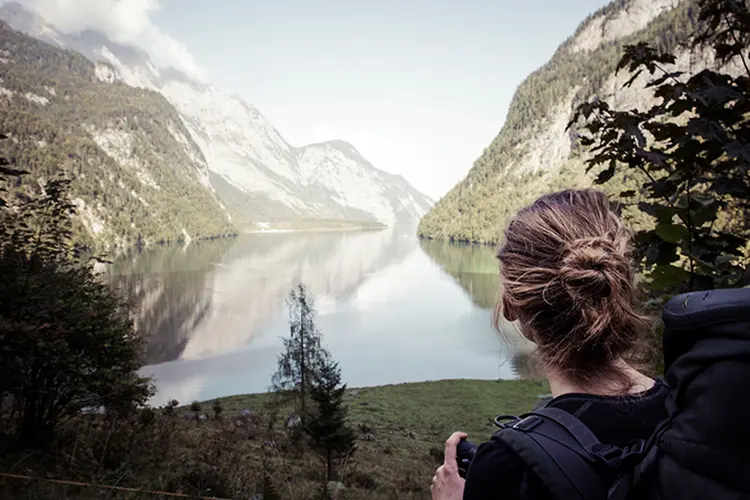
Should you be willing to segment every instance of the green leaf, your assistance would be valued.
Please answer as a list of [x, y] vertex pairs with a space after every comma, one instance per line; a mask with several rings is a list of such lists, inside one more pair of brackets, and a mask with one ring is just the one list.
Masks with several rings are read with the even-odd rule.
[[679, 243], [688, 239], [689, 235], [689, 231], [685, 226], [676, 224], [666, 223], [658, 223], [655, 229], [656, 234], [665, 241], [673, 243]]
[[672, 223], [674, 215], [679, 215], [680, 211], [679, 209], [667, 206], [657, 206], [654, 212], [654, 215], [657, 219], [659, 224], [663, 224], [667, 225]]
[[714, 202], [713, 204], [708, 206], [704, 206], [697, 210], [691, 210], [691, 221], [694, 227], [699, 227], [706, 223], [713, 221], [717, 215], [719, 206], [718, 202]]
[[650, 276], [652, 280], [652, 287], [658, 290], [661, 290], [672, 287], [679, 284], [688, 283], [690, 279], [690, 273], [682, 268], [670, 265], [662, 265], [655, 267]]
[[608, 168], [600, 173], [595, 181], [594, 180], [595, 184], [601, 184], [605, 183], [611, 179], [615, 175], [616, 164], [615, 160], [611, 160]]

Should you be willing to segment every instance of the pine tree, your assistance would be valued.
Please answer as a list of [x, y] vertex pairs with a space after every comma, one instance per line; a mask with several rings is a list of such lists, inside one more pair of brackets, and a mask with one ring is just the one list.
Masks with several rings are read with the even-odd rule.
[[345, 457], [354, 452], [356, 439], [354, 431], [346, 424], [347, 409], [343, 401], [346, 390], [346, 384], [342, 384], [340, 370], [337, 363], [330, 358], [325, 360], [315, 381], [310, 390], [310, 396], [316, 407], [306, 417], [305, 431], [310, 437], [312, 448], [320, 454], [326, 464], [326, 481], [332, 480], [334, 463], [337, 459]]
[[281, 500], [281, 496], [279, 494], [269, 473], [265, 473], [263, 477], [262, 488], [262, 500]]
[[298, 404], [300, 415], [305, 415], [307, 407], [306, 403], [311, 384], [321, 366], [328, 357], [328, 353], [321, 345], [321, 333], [315, 324], [315, 312], [313, 299], [309, 295], [306, 288], [303, 284], [299, 284], [297, 288], [291, 291], [288, 301], [290, 325], [290, 337], [283, 339], [285, 350], [279, 358], [277, 371], [272, 378], [273, 388], [277, 393], [292, 392], [298, 399]]

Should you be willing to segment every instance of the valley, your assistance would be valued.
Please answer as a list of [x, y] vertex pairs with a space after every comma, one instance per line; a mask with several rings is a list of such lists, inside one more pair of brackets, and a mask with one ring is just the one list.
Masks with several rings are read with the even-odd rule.
[[[157, 69], [145, 52], [113, 42], [99, 32], [62, 33], [39, 14], [16, 2], [1, 5], [3, 64], [10, 69], [0, 86], [0, 109], [7, 135], [13, 138], [12, 156], [32, 172], [22, 189], [33, 190], [33, 181], [61, 172], [74, 178], [73, 188], [80, 214], [76, 230], [80, 244], [109, 251], [141, 245], [198, 239], [266, 229], [320, 229], [346, 227], [415, 227], [434, 202], [402, 178], [373, 166], [350, 144], [340, 139], [299, 147], [291, 146], [256, 108], [241, 99], [171, 68]], [[33, 78], [40, 62], [43, 68], [43, 79]], [[105, 168], [107, 176], [96, 175]]]

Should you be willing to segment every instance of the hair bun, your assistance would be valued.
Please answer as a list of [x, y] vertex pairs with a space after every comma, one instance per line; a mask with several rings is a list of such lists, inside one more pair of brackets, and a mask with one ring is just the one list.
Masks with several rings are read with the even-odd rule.
[[579, 300], [594, 301], [607, 297], [612, 293], [612, 287], [613, 271], [622, 265], [624, 257], [618, 250], [613, 242], [601, 237], [577, 239], [571, 242], [565, 250], [560, 271], [560, 278], [565, 288], [573, 299]]

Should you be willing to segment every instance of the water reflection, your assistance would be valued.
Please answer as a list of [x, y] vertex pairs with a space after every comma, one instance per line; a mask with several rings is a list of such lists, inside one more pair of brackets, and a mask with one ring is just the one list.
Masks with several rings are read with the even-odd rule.
[[236, 239], [190, 245], [185, 249], [158, 250], [126, 257], [114, 263], [109, 273], [110, 283], [124, 294], [134, 305], [136, 327], [148, 336], [147, 363], [154, 364], [183, 359], [194, 359], [231, 351], [244, 346], [283, 308], [286, 297], [295, 284], [302, 280], [317, 297], [319, 313], [325, 314], [335, 301], [344, 298], [357, 287], [368, 274], [385, 265], [402, 257], [416, 246], [416, 240], [390, 230], [326, 233], [275, 233], [247, 235]]
[[[446, 241], [420, 240], [420, 246], [430, 257], [464, 289], [476, 306], [486, 310], [490, 315], [498, 300], [499, 284], [499, 270], [494, 248], [486, 245], [473, 245]], [[516, 325], [507, 321], [500, 317], [499, 334], [506, 345], [505, 353], [509, 356], [503, 362], [510, 362], [514, 375], [519, 378], [539, 380], [542, 376], [536, 365], [533, 353], [534, 345], [521, 335]]]
[[495, 306], [499, 283], [498, 276], [498, 267], [492, 247], [484, 245], [474, 245], [422, 239], [419, 244], [422, 248], [443, 270], [451, 275], [467, 292], [478, 307], [489, 310]]
[[147, 363], [157, 363], [177, 359], [185, 349], [191, 334], [200, 323], [204, 321], [212, 305], [213, 296], [208, 286], [217, 265], [235, 242], [231, 240], [216, 240], [218, 241], [193, 243], [185, 247], [170, 247], [142, 253], [134, 253], [120, 258], [113, 263], [107, 273], [110, 286], [119, 291], [130, 303], [133, 309], [135, 328], [148, 336]]
[[151, 404], [160, 405], [173, 398], [186, 402], [242, 393], [260, 392], [268, 389], [281, 347], [280, 337], [289, 334], [285, 303], [288, 293], [299, 282], [304, 282], [314, 296], [323, 342], [340, 364], [344, 380], [352, 387], [453, 378], [505, 379], [530, 376], [525, 364], [531, 344], [518, 335], [513, 325], [502, 323], [504, 341], [490, 325], [498, 282], [497, 266], [491, 248], [416, 240], [413, 234], [385, 230], [366, 232], [309, 233], [268, 233], [151, 252], [120, 259], [108, 270], [111, 283], [134, 301], [136, 326], [148, 335], [149, 364], [141, 372], [154, 377], [158, 391]]

